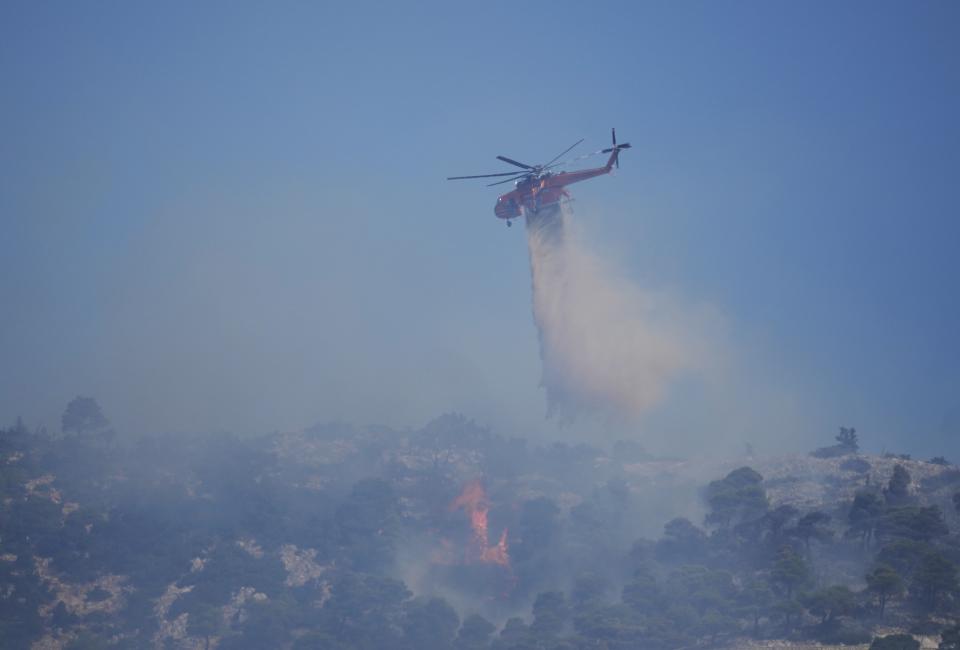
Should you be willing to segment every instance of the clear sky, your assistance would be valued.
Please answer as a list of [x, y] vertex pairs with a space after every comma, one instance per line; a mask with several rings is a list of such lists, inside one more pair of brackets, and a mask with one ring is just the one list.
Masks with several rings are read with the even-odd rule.
[[443, 411], [458, 410], [508, 434], [556, 431], [545, 415], [523, 228], [506, 229], [491, 212], [498, 189], [445, 176], [502, 171], [497, 155], [542, 162], [583, 136], [585, 151], [606, 145], [610, 126], [633, 145], [617, 175], [574, 186], [576, 218], [590, 238], [633, 281], [714, 313], [726, 368], [706, 381], [680, 382], [663, 405], [638, 424], [581, 423], [568, 430], [662, 440], [805, 449], [830, 442], [839, 425], [856, 426], [868, 448], [960, 457], [960, 4], [953, 2], [724, 2], [601, 3], [532, 1], [476, 3], [3, 3], [0, 15], [0, 419], [59, 429], [59, 413], [73, 395], [94, 395], [121, 431], [288, 430], [331, 419], [415, 427]]

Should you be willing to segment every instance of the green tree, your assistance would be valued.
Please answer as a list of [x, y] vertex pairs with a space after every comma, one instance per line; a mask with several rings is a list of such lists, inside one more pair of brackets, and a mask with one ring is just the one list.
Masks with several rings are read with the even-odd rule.
[[900, 596], [904, 591], [904, 583], [902, 578], [892, 567], [885, 565], [879, 565], [872, 571], [866, 575], [866, 581], [869, 592], [876, 596], [880, 617], [882, 618], [887, 604], [890, 599]]
[[721, 635], [734, 634], [739, 631], [739, 625], [737, 619], [730, 615], [713, 609], [706, 612], [702, 617], [697, 627], [697, 631], [702, 635], [708, 637], [710, 646], [716, 645], [717, 637]]
[[833, 534], [828, 527], [831, 518], [830, 515], [820, 511], [813, 511], [800, 518], [795, 526], [788, 531], [789, 534], [796, 537], [802, 541], [807, 552], [809, 554], [811, 541], [816, 541], [822, 544], [826, 543], [832, 539]]
[[667, 583], [668, 591], [675, 601], [686, 603], [693, 607], [701, 617], [710, 609], [724, 614], [732, 608], [737, 591], [731, 574], [726, 571], [714, 570], [701, 566], [687, 565], [681, 567], [670, 574]]
[[243, 622], [240, 634], [224, 637], [218, 647], [227, 650], [255, 650], [284, 647], [290, 642], [290, 633], [295, 610], [289, 598], [274, 598], [246, 605], [247, 619]]
[[[221, 544], [209, 555], [203, 571], [189, 574], [184, 581], [192, 590], [175, 601], [169, 613], [174, 617], [186, 612], [204, 611], [205, 606], [219, 606], [227, 602], [233, 593], [247, 585], [272, 597], [282, 593], [285, 574], [282, 564], [278, 560], [256, 559], [234, 543]], [[144, 517], [135, 517], [121, 531], [135, 531], [142, 528], [136, 524], [143, 522]], [[148, 535], [155, 531], [144, 524], [143, 528]]]
[[929, 542], [935, 538], [949, 535], [949, 529], [938, 506], [927, 507], [911, 506], [892, 507], [877, 522], [876, 531], [877, 537], [883, 539], [910, 539], [922, 542]]
[[763, 477], [752, 468], [743, 467], [729, 473], [725, 478], [712, 482], [707, 486], [705, 495], [710, 511], [706, 518], [707, 522], [726, 528], [734, 524], [756, 520], [767, 512], [769, 505], [765, 492], [762, 486]]
[[573, 606], [579, 608], [594, 603], [600, 602], [609, 589], [609, 585], [606, 579], [594, 572], [585, 572], [578, 575], [571, 590], [571, 599]]
[[455, 610], [442, 598], [435, 597], [429, 599], [417, 598], [405, 604], [405, 614], [401, 623], [404, 634], [405, 645], [412, 650], [442, 650], [450, 647], [457, 631], [460, 626], [459, 618]]
[[908, 583], [912, 583], [916, 573], [925, 557], [934, 550], [929, 544], [909, 540], [898, 540], [882, 547], [876, 557], [876, 562], [893, 567], [904, 579]]
[[496, 627], [485, 618], [477, 614], [472, 614], [465, 619], [460, 629], [454, 645], [457, 650], [483, 650], [488, 647], [492, 633], [496, 630]]
[[791, 546], [785, 545], [781, 549], [773, 565], [771, 572], [771, 581], [782, 586], [788, 600], [792, 599], [794, 591], [809, 579], [809, 570], [803, 558], [795, 552]]
[[400, 524], [400, 502], [391, 485], [380, 479], [364, 479], [355, 484], [350, 495], [337, 510], [334, 517], [339, 533], [341, 543], [348, 553], [352, 568], [359, 571], [378, 571], [389, 567], [393, 561]]
[[542, 553], [555, 541], [560, 525], [560, 510], [553, 500], [545, 497], [540, 497], [523, 503], [521, 510], [518, 531], [518, 541], [513, 550], [512, 554], [515, 559], [522, 562]]
[[793, 505], [785, 504], [767, 512], [758, 522], [757, 530], [760, 537], [757, 539], [763, 541], [772, 548], [779, 548], [784, 542], [784, 537], [789, 531], [788, 524], [796, 518], [799, 512]]
[[941, 636], [941, 641], [938, 647], [939, 650], [960, 650], [960, 625], [955, 625], [942, 631]]
[[885, 497], [888, 505], [895, 506], [899, 506], [908, 504], [910, 500], [909, 488], [911, 481], [911, 477], [909, 473], [900, 463], [894, 466], [892, 475], [884, 492]]
[[109, 427], [109, 422], [104, 415], [99, 405], [94, 398], [79, 396], [70, 401], [61, 417], [61, 428], [64, 433], [86, 434], [100, 431]]
[[707, 548], [707, 537], [704, 531], [699, 528], [687, 519], [682, 517], [673, 519], [664, 526], [663, 537], [656, 543], [656, 558], [666, 562], [692, 562], [703, 561]]
[[53, 612], [51, 620], [52, 625], [62, 630], [66, 630], [77, 622], [77, 617], [73, 614], [69, 613], [63, 601], [59, 601]]
[[849, 588], [843, 585], [835, 585], [830, 587], [816, 591], [808, 595], [803, 599], [806, 606], [812, 614], [821, 616], [821, 624], [831, 623], [837, 616], [845, 615], [851, 611], [855, 603], [855, 596]]
[[805, 608], [795, 599], [789, 598], [778, 602], [773, 607], [773, 613], [783, 618], [784, 629], [788, 630], [792, 628], [791, 624], [795, 617], [801, 617]]
[[860, 538], [862, 545], [867, 548], [873, 540], [877, 525], [884, 511], [883, 503], [877, 494], [871, 491], [861, 491], [856, 493], [848, 515], [849, 528], [848, 535]]
[[914, 577], [915, 582], [922, 594], [927, 607], [931, 609], [935, 608], [939, 597], [946, 593], [956, 593], [960, 587], [957, 580], [957, 567], [951, 562], [945, 558], [937, 551], [931, 551], [925, 555]]
[[507, 620], [498, 638], [493, 645], [494, 650], [524, 650], [528, 648], [532, 650], [535, 646], [533, 637], [528, 626], [524, 623], [522, 619], [517, 617], [512, 617]]
[[646, 614], [654, 614], [662, 611], [665, 606], [665, 596], [653, 576], [647, 571], [639, 568], [634, 574], [632, 581], [625, 585], [622, 591], [622, 602], [638, 612]]
[[202, 637], [204, 640], [204, 646], [205, 650], [209, 649], [210, 645], [210, 638], [217, 635], [223, 627], [223, 614], [221, 608], [210, 604], [203, 604], [188, 613], [187, 632], [190, 636]]
[[348, 642], [358, 648], [395, 648], [401, 646], [400, 627], [404, 612], [403, 604], [412, 596], [402, 581], [373, 575], [345, 572], [336, 577], [330, 589], [331, 597], [319, 611], [320, 621], [323, 629], [329, 632], [342, 642]]
[[756, 578], [744, 584], [737, 597], [740, 614], [751, 621], [753, 637], [758, 637], [760, 620], [765, 616], [769, 616], [774, 599], [772, 590], [765, 580]]
[[[0, 583], [3, 589], [10, 589], [15, 596], [0, 599], [0, 639], [13, 648], [29, 648], [42, 634], [46, 626], [39, 613], [40, 608], [49, 601], [49, 593], [36, 574], [33, 559], [29, 554], [20, 553], [16, 561], [12, 562], [0, 561]], [[4, 552], [9, 552], [9, 538], [13, 532], [7, 527], [4, 509], [0, 507], [0, 530], [4, 531], [2, 537]], [[64, 608], [61, 613], [65, 616], [60, 620], [72, 622]]]
[[533, 612], [534, 620], [530, 627], [532, 632], [539, 638], [550, 638], [558, 636], [563, 629], [568, 619], [568, 610], [564, 593], [559, 591], [552, 591], [539, 593], [533, 604]]

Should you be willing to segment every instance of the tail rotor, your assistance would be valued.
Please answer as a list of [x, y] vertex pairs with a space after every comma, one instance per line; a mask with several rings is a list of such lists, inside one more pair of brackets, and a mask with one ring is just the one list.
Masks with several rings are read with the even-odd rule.
[[614, 160], [617, 168], [619, 168], [619, 153], [621, 150], [631, 148], [631, 144], [629, 143], [617, 144], [616, 137], [615, 128], [611, 128], [612, 146], [613, 147], [602, 150], [602, 153], [614, 153]]

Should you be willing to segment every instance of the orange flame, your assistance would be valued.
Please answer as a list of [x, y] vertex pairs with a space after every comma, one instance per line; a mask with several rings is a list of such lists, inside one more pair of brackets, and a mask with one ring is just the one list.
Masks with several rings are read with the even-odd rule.
[[473, 547], [467, 554], [467, 560], [509, 566], [509, 560], [507, 538], [507, 530], [502, 531], [498, 544], [491, 546], [489, 542], [488, 523], [489, 502], [480, 479], [476, 479], [466, 485], [463, 491], [451, 504], [451, 510], [463, 509], [470, 517], [474, 540]]

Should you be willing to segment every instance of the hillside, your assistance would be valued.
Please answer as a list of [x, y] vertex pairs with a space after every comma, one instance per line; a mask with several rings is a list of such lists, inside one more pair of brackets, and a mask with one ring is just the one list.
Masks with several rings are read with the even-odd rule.
[[846, 453], [829, 459], [802, 455], [714, 460], [655, 459], [627, 441], [607, 449], [559, 444], [540, 446], [495, 434], [458, 415], [446, 415], [415, 431], [333, 424], [246, 439], [228, 435], [176, 435], [125, 440], [104, 425], [53, 437], [18, 425], [0, 432], [0, 636], [9, 648], [494, 648], [562, 648], [817, 647], [844, 642], [867, 647], [876, 635], [910, 632], [930, 648], [956, 632], [960, 527], [955, 507], [960, 471], [948, 463]]

